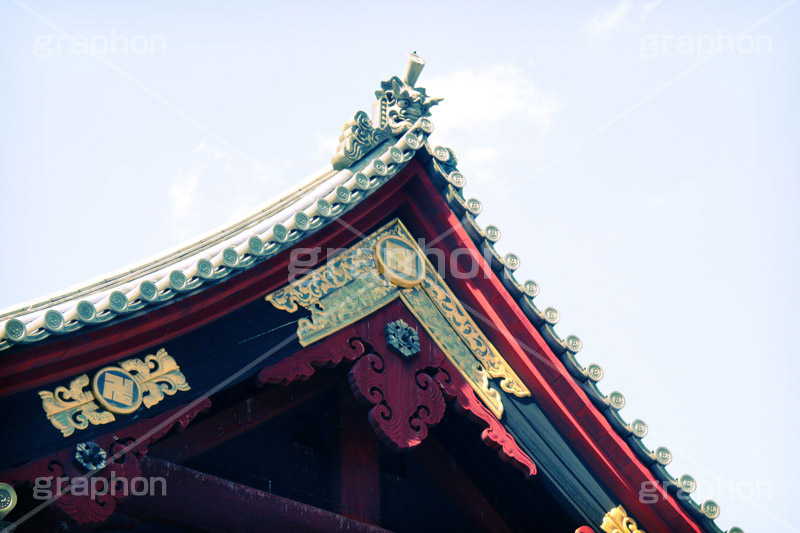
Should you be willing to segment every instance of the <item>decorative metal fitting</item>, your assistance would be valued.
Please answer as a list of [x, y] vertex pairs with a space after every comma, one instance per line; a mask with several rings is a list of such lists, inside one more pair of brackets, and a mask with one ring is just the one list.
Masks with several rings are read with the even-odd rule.
[[620, 392], [616, 391], [612, 391], [607, 398], [607, 402], [613, 409], [618, 410], [622, 409], [625, 405], [626, 401], [624, 396]]
[[483, 208], [482, 204], [479, 199], [473, 198], [469, 198], [471, 199], [466, 200], [466, 208], [474, 217], [480, 214]]
[[539, 291], [539, 287], [537, 283], [531, 280], [527, 280], [523, 285], [523, 290], [528, 297], [534, 298], [538, 295]]
[[450, 184], [459, 189], [464, 187], [466, 183], [465, 177], [459, 172], [454, 171], [449, 174], [447, 178]]
[[608, 533], [645, 533], [645, 531], [640, 529], [636, 521], [628, 515], [626, 511], [621, 505], [609, 511], [604, 517], [600, 527], [603, 532]]
[[678, 485], [682, 491], [688, 494], [692, 493], [696, 490], [697, 486], [696, 480], [690, 475], [685, 474], [680, 477], [678, 481]]
[[385, 328], [387, 345], [394, 351], [403, 357], [408, 358], [412, 357], [420, 352], [420, 346], [419, 337], [417, 331], [406, 323], [403, 319], [398, 320], [387, 324]]
[[543, 312], [544, 318], [551, 326], [557, 324], [560, 319], [560, 314], [555, 308], [551, 307], [547, 307]]
[[106, 467], [107, 453], [96, 443], [92, 441], [79, 443], [76, 446], [75, 459], [88, 471], [100, 470]]
[[662, 446], [657, 448], [653, 453], [652, 451], [651, 457], [655, 460], [661, 465], [666, 466], [670, 464], [672, 460], [672, 455], [671, 451], [667, 448]]
[[496, 243], [500, 239], [500, 235], [501, 235], [500, 231], [497, 227], [492, 225], [488, 225], [484, 230], [484, 235], [487, 240], [492, 243]]
[[[7, 514], [13, 510], [17, 502], [17, 494], [13, 486], [6, 483], [0, 483], [0, 519], [4, 518]], [[2, 523], [4, 527], [3, 531], [7, 530], [5, 528], [6, 524]]]
[[599, 382], [604, 376], [604, 372], [601, 366], [594, 363], [586, 367], [585, 373], [589, 379], [595, 382]]
[[710, 519], [714, 520], [714, 519], [718, 518], [721, 512], [719, 505], [715, 501], [711, 500], [707, 500], [702, 504], [701, 509], [704, 515]]
[[509, 253], [504, 256], [503, 261], [506, 268], [512, 271], [516, 270], [520, 265], [520, 260], [518, 256], [512, 253]]
[[52, 391], [43, 390], [38, 393], [48, 420], [67, 437], [76, 431], [85, 429], [90, 425], [102, 425], [116, 420], [115, 415], [125, 415], [133, 413], [143, 405], [149, 409], [164, 399], [165, 395], [173, 395], [179, 391], [191, 390], [175, 360], [162, 348], [155, 354], [146, 355], [143, 359], [129, 359], [97, 371], [92, 380], [87, 373], [74, 378], [67, 387], [59, 386]]
[[629, 428], [634, 435], [639, 438], [643, 438], [647, 435], [648, 431], [648, 426], [643, 420], [639, 419], [635, 419], [630, 423]]
[[580, 338], [574, 335], [570, 335], [566, 338], [565, 342], [567, 349], [574, 353], [578, 353], [582, 348], [582, 342]]

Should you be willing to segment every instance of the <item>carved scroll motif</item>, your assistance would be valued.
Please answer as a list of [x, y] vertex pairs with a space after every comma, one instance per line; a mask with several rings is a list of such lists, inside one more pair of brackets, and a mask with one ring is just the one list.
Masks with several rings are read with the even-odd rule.
[[[536, 466], [477, 393], [461, 371], [457, 369], [437, 342], [421, 333], [421, 322], [405, 305], [396, 301], [362, 320], [341, 329], [327, 338], [325, 342], [308, 346], [292, 356], [262, 369], [257, 378], [258, 383], [286, 384], [309, 378], [317, 369], [352, 362], [348, 375], [351, 388], [358, 398], [370, 406], [369, 422], [382, 441], [396, 450], [406, 450], [418, 445], [427, 437], [430, 427], [440, 422], [445, 412], [446, 401], [452, 400], [458, 410], [483, 427], [481, 438], [483, 442], [497, 451], [501, 458], [530, 476], [536, 474]], [[396, 353], [389, 347], [390, 339], [385, 325], [400, 322], [418, 333], [419, 349], [409, 356]], [[448, 342], [462, 343], [457, 335], [452, 333]], [[432, 312], [439, 312], [431, 305]]]
[[72, 380], [69, 387], [59, 386], [53, 391], [40, 391], [39, 395], [42, 400], [43, 408], [48, 418], [55, 427], [60, 430], [65, 437], [69, 436], [77, 429], [86, 429], [90, 424], [97, 425], [105, 424], [115, 420], [114, 415], [108, 411], [102, 410], [96, 402], [91, 391], [84, 390], [90, 383], [88, 375], [84, 374]]
[[604, 517], [601, 526], [602, 531], [609, 533], [647, 533], [639, 528], [635, 520], [628, 516], [626, 511], [622, 506], [618, 506], [607, 513]]
[[175, 360], [162, 348], [155, 354], [146, 355], [143, 359], [131, 359], [121, 362], [116, 366], [105, 367], [99, 370], [91, 381], [87, 374], [81, 375], [71, 381], [69, 388], [60, 385], [53, 391], [39, 391], [43, 407], [48, 419], [66, 438], [78, 430], [86, 429], [89, 425], [101, 425], [116, 421], [115, 415], [133, 413], [142, 404], [149, 409], [163, 400], [165, 395], [174, 395], [177, 391], [189, 391], [190, 387]]

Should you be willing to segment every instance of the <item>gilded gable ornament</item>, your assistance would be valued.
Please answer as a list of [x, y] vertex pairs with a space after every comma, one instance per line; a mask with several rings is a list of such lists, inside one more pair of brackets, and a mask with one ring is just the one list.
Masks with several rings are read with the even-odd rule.
[[150, 354], [141, 359], [131, 359], [100, 369], [91, 380], [87, 374], [80, 375], [70, 382], [69, 387], [59, 386], [53, 391], [38, 391], [48, 420], [68, 438], [76, 430], [86, 429], [89, 425], [101, 425], [116, 421], [115, 415], [125, 415], [136, 412], [143, 404], [147, 409], [157, 404], [167, 395], [173, 395], [178, 391], [187, 391], [190, 387], [175, 360], [162, 348], [155, 354]]
[[419, 120], [430, 116], [430, 108], [439, 103], [443, 99], [428, 97], [424, 88], [414, 86], [425, 64], [424, 60], [414, 53], [408, 55], [409, 63], [403, 80], [396, 76], [381, 83], [381, 89], [375, 92], [377, 101], [373, 104], [372, 119], [363, 111], [358, 111], [343, 127], [336, 153], [331, 161], [334, 169], [339, 170], [350, 166], [362, 158], [371, 150], [390, 137], [399, 137], [410, 130]]
[[628, 516], [626, 511], [622, 506], [618, 506], [607, 513], [604, 517], [601, 526], [602, 531], [606, 533], [647, 533], [639, 528], [635, 520]]
[[417, 319], [422, 327], [471, 386], [480, 400], [499, 419], [503, 412], [502, 398], [495, 386], [518, 397], [530, 396], [529, 390], [483, 333], [427, 259], [408, 231], [399, 220], [395, 220], [367, 237], [328, 263], [300, 279], [269, 294], [264, 298], [279, 309], [294, 313], [301, 306], [310, 312], [310, 317], [298, 320], [297, 336], [301, 346], [308, 346], [367, 316], [397, 299], [401, 300]]
[[114, 413], [121, 414], [129, 414], [137, 410], [142, 405], [142, 393], [138, 385], [132, 376], [120, 368], [116, 367], [106, 367], [97, 372], [92, 382], [92, 388], [94, 397], [102, 407]]
[[375, 257], [379, 272], [394, 285], [405, 288], [410, 288], [422, 282], [426, 274], [425, 263], [421, 253], [415, 246], [401, 237], [394, 235], [387, 235], [379, 240], [375, 246]]

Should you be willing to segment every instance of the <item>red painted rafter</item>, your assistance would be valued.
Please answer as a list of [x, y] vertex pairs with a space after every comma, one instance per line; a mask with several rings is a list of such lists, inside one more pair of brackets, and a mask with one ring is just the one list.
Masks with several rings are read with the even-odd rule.
[[[442, 251], [448, 270], [452, 265], [448, 262], [451, 257], [465, 259], [465, 249], [479, 267], [477, 274], [470, 279], [450, 284], [452, 290], [467, 308], [499, 351], [529, 387], [535, 400], [543, 407], [582, 456], [588, 461], [625, 507], [649, 530], [674, 530], [701, 533], [701, 529], [673, 497], [667, 492], [614, 429], [571, 376], [540, 334], [511, 297], [454, 214], [428, 180], [420, 180], [413, 183], [421, 188], [413, 192], [415, 200], [404, 205], [406, 226], [417, 236], [436, 241], [436, 248]], [[644, 482], [659, 488], [660, 496], [658, 504], [642, 504], [638, 494]]]

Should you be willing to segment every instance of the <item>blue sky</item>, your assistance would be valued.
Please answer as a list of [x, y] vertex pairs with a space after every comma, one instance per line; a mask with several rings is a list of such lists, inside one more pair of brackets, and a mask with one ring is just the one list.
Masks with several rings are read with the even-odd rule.
[[722, 506], [721, 527], [738, 525], [749, 531], [797, 531], [794, 509], [800, 467], [791, 454], [800, 448], [797, 381], [800, 365], [794, 338], [798, 317], [800, 126], [800, 3], [669, 2], [622, 0], [559, 3], [396, 2], [326, 3], [123, 2], [95, 4], [4, 1], [0, 5], [0, 223], [5, 242], [0, 263], [0, 308], [45, 295], [149, 256], [237, 217], [328, 163], [343, 122], [357, 109], [368, 110], [379, 81], [403, 72], [406, 52], [416, 49], [429, 63], [418, 82], [444, 101], [433, 110], [434, 142], [453, 148], [468, 183], [465, 193], [484, 202], [479, 222], [502, 228], [501, 252], [513, 251], [523, 259], [518, 277], [535, 279], [541, 285], [540, 307], [551, 305], [561, 310], [560, 334], [579, 334], [585, 346], [578, 359], [598, 363], [607, 371], [600, 388], [625, 393], [624, 418], [643, 418], [650, 426], [649, 446], [667, 445], [674, 452], [673, 474], [691, 473], [698, 481], [697, 499], [713, 498]]

